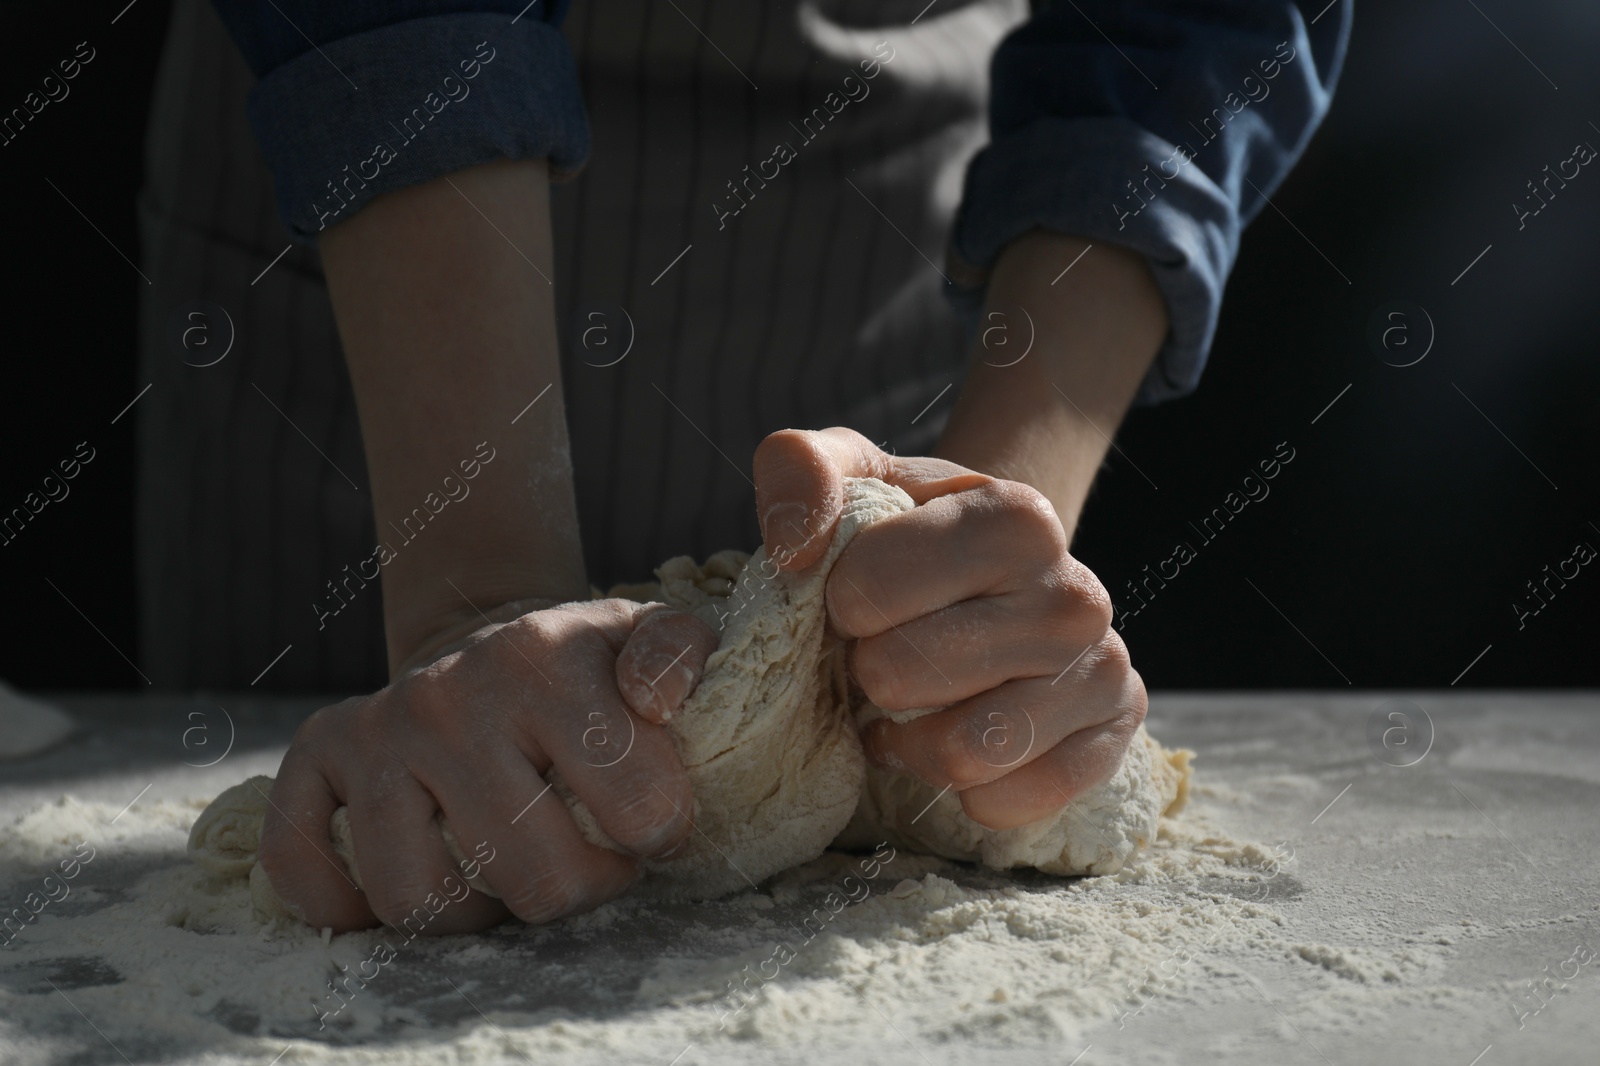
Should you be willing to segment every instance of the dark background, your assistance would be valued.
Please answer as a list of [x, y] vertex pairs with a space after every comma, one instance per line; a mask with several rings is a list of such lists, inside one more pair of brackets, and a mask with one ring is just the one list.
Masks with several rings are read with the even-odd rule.
[[[1247, 233], [1205, 379], [1195, 397], [1131, 414], [1087, 511], [1074, 548], [1126, 608], [1138, 606], [1124, 585], [1187, 541], [1198, 553], [1123, 630], [1142, 675], [1153, 688], [1420, 688], [1463, 687], [1575, 687], [1600, 682], [1600, 567], [1587, 566], [1520, 630], [1512, 604], [1529, 600], [1525, 583], [1571, 556], [1581, 540], [1600, 548], [1600, 475], [1597, 471], [1596, 277], [1600, 277], [1600, 167], [1586, 167], [1520, 232], [1511, 205], [1583, 140], [1600, 147], [1599, 8], [1575, 3], [1442, 0], [1411, 5], [1358, 4], [1354, 40], [1333, 110], [1296, 171]], [[6, 211], [0, 511], [9, 511], [85, 439], [97, 451], [62, 505], [51, 504], [0, 557], [0, 587], [11, 624], [0, 648], [0, 676], [26, 688], [130, 688], [138, 678], [117, 649], [137, 662], [133, 527], [134, 414], [109, 422], [136, 394], [136, 271], [111, 246], [138, 262], [134, 215], [146, 107], [168, 13], [162, 0], [140, 0], [111, 25], [126, 0], [90, 5], [7, 5], [0, 55], [0, 104], [7, 111], [86, 38], [96, 60], [0, 156], [0, 191]], [[1426, 358], [1411, 367], [1389, 367], [1366, 339], [1373, 314], [1395, 300], [1424, 308], [1437, 336]], [[1211, 544], [1191, 529], [1283, 442], [1295, 450], [1261, 502], [1249, 504]], [[1429, 327], [1414, 311], [1403, 322], [1414, 345], [1388, 357], [1420, 352]]]

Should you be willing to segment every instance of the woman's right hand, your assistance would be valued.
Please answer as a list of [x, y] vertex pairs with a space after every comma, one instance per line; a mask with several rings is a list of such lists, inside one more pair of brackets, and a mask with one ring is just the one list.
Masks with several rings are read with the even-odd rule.
[[[320, 709], [300, 726], [273, 785], [258, 857], [278, 896], [310, 925], [342, 931], [400, 922], [462, 880], [432, 819], [441, 810], [464, 853], [494, 856], [477, 869], [501, 899], [475, 892], [437, 912], [425, 927], [432, 934], [481, 930], [512, 914], [532, 924], [587, 910], [622, 893], [640, 873], [638, 857], [663, 858], [678, 850], [693, 830], [691, 787], [664, 723], [692, 692], [718, 639], [709, 625], [663, 605], [613, 599], [571, 603], [523, 613], [521, 604], [497, 612], [508, 621], [484, 624], [373, 694]], [[588, 842], [545, 778], [553, 766], [624, 853]], [[348, 877], [330, 842], [330, 817], [346, 805], [364, 892]]]

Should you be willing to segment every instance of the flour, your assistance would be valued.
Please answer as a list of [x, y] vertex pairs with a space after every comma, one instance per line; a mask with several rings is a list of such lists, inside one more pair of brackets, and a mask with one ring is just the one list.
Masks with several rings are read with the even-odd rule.
[[[1560, 776], [1390, 767], [1368, 758], [1361, 728], [1376, 697], [1328, 697], [1329, 711], [1293, 713], [1298, 698], [1158, 696], [1152, 729], [1182, 731], [1207, 759], [1187, 809], [1116, 874], [1068, 880], [1025, 871], [1000, 872], [901, 851], [867, 878], [860, 855], [828, 854], [714, 902], [696, 903], [632, 896], [542, 927], [509, 922], [477, 934], [399, 941], [390, 929], [323, 937], [295, 922], [258, 923], [244, 880], [211, 875], [184, 857], [185, 831], [224, 776], [183, 767], [177, 753], [117, 777], [123, 744], [72, 750], [46, 778], [0, 778], [0, 914], [20, 905], [85, 840], [95, 850], [63, 901], [50, 903], [0, 954], [0, 1063], [21, 1066], [122, 1062], [199, 1066], [452, 1063], [456, 1066], [741, 1066], [863, 1060], [878, 1066], [1061, 1066], [1128, 1061], [1153, 1066], [1221, 1066], [1237, 1062], [1439, 1064], [1584, 1061], [1600, 1034], [1588, 968], [1526, 1025], [1531, 983], [1596, 935], [1593, 784]], [[1484, 696], [1462, 696], [1452, 720], [1468, 742], [1493, 730], [1531, 730], [1555, 743], [1600, 737], [1591, 714], [1528, 711], [1507, 725], [1475, 709]], [[356, 970], [388, 936], [398, 953], [322, 1030], [313, 1009], [343, 972]], [[277, 765], [287, 728], [273, 745], [230, 755], [238, 779]], [[1229, 759], [1217, 753], [1239, 738], [1272, 738], [1275, 750]], [[185, 706], [173, 704], [172, 748]], [[832, 914], [807, 938], [806, 918]]]
[[[685, 911], [683, 905], [632, 897], [551, 928], [504, 927], [488, 935], [406, 941], [387, 930], [323, 938], [295, 922], [258, 925], [244, 880], [209, 873], [183, 860], [185, 829], [201, 805], [146, 801], [119, 818], [115, 835], [105, 833], [115, 808], [67, 799], [32, 813], [0, 833], [0, 884], [70, 850], [69, 842], [89, 838], [100, 850], [91, 871], [142, 869], [127, 889], [67, 917], [43, 916], [0, 962], [86, 957], [122, 978], [114, 984], [63, 989], [113, 1040], [137, 1032], [175, 1049], [221, 1046], [266, 1061], [292, 1041], [297, 1062], [368, 1061], [364, 1053], [335, 1045], [402, 1027], [436, 1029], [426, 1014], [399, 1008], [392, 997], [441, 964], [458, 975], [511, 962], [507, 953], [566, 944], [581, 1003], [608, 996], [593, 949], [672, 919], [699, 932], [658, 953], [619, 1017], [590, 1019], [531, 1001], [496, 1021], [515, 1030], [510, 1042], [539, 1056], [596, 1060], [672, 1041], [787, 1043], [852, 1038], [882, 1024], [860, 1005], [864, 995], [918, 1041], [966, 1035], [1017, 1043], [1060, 1037], [1132, 1006], [1130, 990], [1145, 971], [1179, 948], [1271, 942], [1280, 919], [1271, 908], [1198, 888], [1205, 882], [1247, 884], [1269, 851], [1235, 843], [1180, 822], [1116, 877], [1018, 883], [995, 873], [980, 876], [935, 857], [894, 854], [868, 882], [872, 888], [807, 939], [804, 917], [826, 907], [824, 892], [861, 864], [861, 857], [831, 853], [776, 877], [768, 890]], [[354, 998], [337, 1027], [319, 1031], [311, 1003], [384, 937], [398, 944], [398, 959]], [[494, 1062], [506, 1044], [485, 1035], [470, 1011], [461, 1029], [449, 1025], [424, 1048], [389, 1047], [383, 1062], [438, 1062], [444, 1040], [460, 1063]], [[753, 960], [766, 959], [780, 937], [794, 944], [794, 960], [730, 1015], [727, 988]]]
[[[1482, 996], [1416, 983], [1438, 966], [1440, 937], [1472, 937], [1476, 927], [1451, 919], [1447, 928], [1420, 930], [1397, 951], [1357, 941], [1371, 917], [1347, 905], [1339, 936], [1299, 934], [1280, 902], [1298, 895], [1296, 859], [1279, 872], [1283, 848], [1232, 839], [1212, 819], [1238, 806], [1199, 789], [1182, 819], [1164, 821], [1157, 838], [1113, 875], [1074, 879], [992, 871], [915, 853], [827, 854], [773, 876], [763, 887], [700, 904], [631, 895], [563, 922], [533, 927], [510, 922], [477, 935], [406, 939], [387, 929], [324, 937], [292, 920], [259, 924], [244, 879], [210, 874], [184, 857], [186, 830], [203, 803], [145, 799], [132, 808], [61, 798], [0, 828], [0, 890], [21, 896], [84, 839], [97, 849], [63, 903], [49, 907], [0, 957], [0, 1061], [26, 1066], [67, 1060], [120, 1061], [82, 1019], [87, 1017], [135, 1062], [256, 1064], [281, 1063], [487, 1066], [502, 1063], [608, 1066], [619, 1061], [665, 1064], [692, 1044], [687, 1064], [807, 1061], [869, 1048], [879, 1063], [953, 1062], [948, 1048], [1051, 1049], [1045, 1061], [1064, 1066], [1087, 1040], [1167, 1022], [1183, 1003], [1219, 1003], [1273, 1017], [1238, 975], [1289, 972], [1306, 993], [1290, 1017], [1310, 1033], [1358, 1031], [1391, 1014], [1396, 1004], [1481, 1009]], [[322, 1029], [314, 1006], [387, 939], [397, 955]], [[1403, 902], [1379, 881], [1371, 885], [1381, 914]], [[1337, 895], [1320, 906], [1339, 913]]]

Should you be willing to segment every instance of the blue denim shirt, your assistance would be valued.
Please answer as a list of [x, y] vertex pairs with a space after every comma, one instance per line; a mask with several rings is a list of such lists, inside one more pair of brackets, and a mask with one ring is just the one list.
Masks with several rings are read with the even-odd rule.
[[1001, 44], [992, 63], [991, 142], [970, 165], [950, 253], [950, 277], [969, 286], [958, 302], [972, 306], [985, 272], [1007, 243], [1034, 226], [1129, 247], [1145, 255], [1169, 309], [1170, 333], [1136, 399], [1146, 404], [1192, 392], [1203, 369], [1243, 227], [1257, 214], [1297, 160], [1329, 106], [1348, 42], [1353, 0], [1144, 0], [1076, 0], [1047, 4]]
[[[558, 27], [571, 0], [322, 0], [215, 0], [215, 7], [259, 81], [249, 97], [249, 118], [274, 180], [280, 215], [292, 238], [311, 244], [322, 230], [349, 217], [374, 196], [495, 159], [549, 158], [553, 176], [569, 176], [582, 167], [589, 151], [589, 130], [579, 89], [575, 61]], [[473, 106], [445, 114], [472, 96]]]
[[[971, 162], [947, 257], [952, 300], [971, 325], [990, 269], [1005, 244], [1035, 227], [1130, 247], [1145, 256], [1168, 305], [1171, 331], [1137, 398], [1146, 404], [1192, 391], [1203, 368], [1242, 230], [1285, 177], [1327, 110], [1348, 43], [1352, 0], [1080, 0], [1042, 1], [1029, 21], [1007, 36], [992, 60], [991, 143]], [[573, 58], [558, 28], [571, 0], [345, 0], [213, 0], [257, 77], [248, 115], [274, 178], [281, 216], [294, 239], [311, 244], [322, 229], [348, 217], [374, 196], [496, 158], [548, 158], [556, 178], [581, 169], [589, 151], [589, 131]], [[457, 121], [433, 121], [473, 94], [481, 99]]]

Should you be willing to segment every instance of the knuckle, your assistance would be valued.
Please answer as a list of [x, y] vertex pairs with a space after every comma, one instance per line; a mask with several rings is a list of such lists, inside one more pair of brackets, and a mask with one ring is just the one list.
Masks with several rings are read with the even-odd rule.
[[1148, 696], [1143, 684], [1138, 684], [1135, 694], [1131, 697], [1129, 707], [1125, 714], [1126, 734], [1130, 736], [1145, 720], [1148, 710]]
[[1149, 705], [1148, 692], [1140, 676], [1130, 668], [1130, 682], [1125, 702], [1126, 707], [1123, 713], [1125, 732], [1129, 737], [1141, 725], [1147, 716]]
[[641, 625], [650, 620], [652, 613], [634, 601], [623, 598], [613, 597], [560, 605], [543, 612], [536, 618], [530, 618], [527, 624], [535, 635], [536, 647], [545, 654], [575, 646], [612, 655], [623, 648]]
[[1115, 713], [1111, 718], [1113, 730], [1124, 743], [1146, 718], [1149, 705], [1148, 692], [1139, 673], [1132, 666], [1130, 654], [1125, 643], [1113, 631], [1102, 643], [1094, 671], [1107, 687], [1115, 691]]
[[301, 722], [294, 732], [293, 745], [316, 747], [354, 713], [362, 702], [361, 697], [352, 697], [335, 704], [321, 707]]
[[505, 639], [489, 639], [482, 643], [496, 669], [509, 669], [511, 663], [526, 660], [536, 661], [548, 654], [558, 639], [555, 631], [563, 620], [554, 616], [559, 612], [552, 610], [525, 614], [501, 626], [498, 632]]
[[1086, 572], [1087, 578], [1082, 585], [1082, 596], [1085, 612], [1100, 630], [1109, 630], [1114, 619], [1113, 601], [1108, 591], [1101, 581], [1091, 573]]
[[1098, 659], [1095, 666], [1096, 671], [1115, 679], [1122, 679], [1133, 673], [1138, 688], [1142, 691], [1143, 685], [1137, 682], [1137, 676], [1133, 671], [1130, 654], [1124, 641], [1115, 632], [1108, 632], [1105, 639], [1101, 641]]
[[[1076, 599], [1058, 585], [1050, 584], [1046, 586], [1043, 605], [1038, 609], [1037, 628], [1037, 638], [1044, 646], [1054, 649], [1083, 644], [1083, 620], [1076, 609]], [[1073, 648], [1071, 653], [1075, 654], [1077, 649]]]
[[403, 718], [414, 734], [428, 738], [430, 743], [436, 743], [454, 734], [459, 724], [459, 716], [447, 691], [448, 683], [436, 674], [425, 672], [408, 684], [399, 703], [398, 715]]
[[1054, 570], [1046, 580], [1050, 615], [1055, 619], [1066, 635], [1076, 635], [1080, 640], [1087, 636], [1097, 636], [1109, 629], [1113, 620], [1113, 605], [1109, 592], [1092, 572], [1080, 564]]
[[1020, 482], [997, 480], [986, 488], [996, 499], [999, 507], [1012, 531], [1011, 536], [1023, 538], [1038, 550], [1065, 553], [1067, 545], [1066, 536], [1054, 507], [1043, 494], [1031, 486]]

